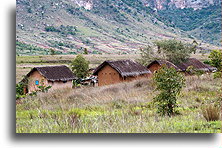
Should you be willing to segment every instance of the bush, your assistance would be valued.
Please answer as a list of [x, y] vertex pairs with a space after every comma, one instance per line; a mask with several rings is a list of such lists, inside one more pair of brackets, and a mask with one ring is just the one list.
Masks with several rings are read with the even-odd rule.
[[23, 91], [24, 85], [25, 84], [19, 83], [17, 84], [16, 85], [16, 99], [23, 98], [25, 97], [24, 90]]
[[154, 99], [154, 101], [157, 106], [157, 111], [162, 115], [166, 115], [171, 116], [175, 114], [175, 109], [177, 106], [177, 97], [185, 84], [185, 80], [183, 75], [178, 72], [173, 68], [168, 68], [165, 66], [164, 66], [158, 70], [157, 73], [155, 73], [153, 78], [155, 83], [157, 87], [156, 90], [159, 90], [160, 92]]

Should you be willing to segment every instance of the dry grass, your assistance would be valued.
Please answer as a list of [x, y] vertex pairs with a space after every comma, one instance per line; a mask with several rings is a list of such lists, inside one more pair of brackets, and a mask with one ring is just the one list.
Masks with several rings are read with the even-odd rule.
[[[34, 97], [28, 97], [17, 104], [16, 119], [16, 132], [21, 133], [25, 132], [32, 133], [42, 133], [46, 132], [67, 133], [130, 133], [147, 133], [168, 133], [172, 132], [176, 133], [185, 132], [190, 132], [213, 133], [221, 131], [221, 123], [218, 121], [207, 121], [202, 114], [201, 106], [218, 102], [220, 81], [210, 78], [213, 76], [200, 77], [200, 78], [194, 76], [190, 77], [187, 77], [187, 87], [183, 89], [181, 96], [178, 99], [178, 110], [181, 114], [171, 118], [158, 116], [155, 107], [152, 103], [153, 97], [158, 93], [154, 91], [155, 86], [153, 84], [152, 80], [141, 80], [125, 83], [100, 87], [87, 87], [75, 89], [65, 89], [53, 91], [46, 93], [40, 93]], [[200, 90], [197, 91], [196, 84], [201, 84]]]
[[208, 104], [210, 105], [206, 105], [202, 107], [202, 111], [204, 118], [208, 121], [216, 121], [220, 120], [221, 110], [221, 108], [217, 106], [216, 106], [213, 104]]

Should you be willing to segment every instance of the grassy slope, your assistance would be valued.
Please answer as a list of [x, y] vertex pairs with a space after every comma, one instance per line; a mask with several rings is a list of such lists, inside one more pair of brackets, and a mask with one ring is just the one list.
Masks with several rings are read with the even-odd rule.
[[[17, 40], [26, 43], [35, 45], [42, 48], [52, 48], [67, 54], [71, 52], [82, 52], [82, 48], [87, 48], [91, 52], [114, 53], [118, 54], [131, 53], [137, 53], [139, 48], [151, 43], [154, 40], [168, 38], [177, 38], [185, 41], [192, 42], [192, 39], [186, 38], [186, 34], [165, 25], [153, 16], [153, 12], [146, 8], [141, 4], [132, 5], [127, 1], [123, 1], [121, 6], [118, 1], [105, 0], [105, 2], [95, 1], [94, 8], [91, 10], [86, 10], [77, 6], [69, 0], [59, 0], [55, 1], [49, 0], [39, 0], [38, 2], [34, 1], [21, 0], [17, 1], [16, 20]], [[45, 32], [45, 26], [53, 26], [58, 27], [61, 25], [77, 26], [77, 30], [76, 35], [62, 35], [56, 32]], [[26, 55], [45, 54], [35, 50], [30, 51], [30, 50], [25, 51], [17, 50], [17, 53], [21, 55]], [[54, 42], [60, 42], [73, 47], [69, 48], [63, 46], [59, 46]]]
[[175, 116], [171, 118], [167, 117], [161, 117], [156, 114], [156, 110], [152, 103], [152, 98], [158, 93], [154, 91], [152, 80], [142, 80], [103, 87], [89, 88], [82, 88], [73, 90], [67, 89], [46, 93], [41, 93], [36, 97], [29, 97], [17, 103], [16, 110], [16, 132], [19, 133], [217, 133], [221, 132], [221, 121], [208, 122], [204, 119], [201, 110], [201, 106], [210, 103], [219, 101], [221, 84], [221, 80], [213, 79], [211, 75], [206, 75], [202, 77], [187, 77], [186, 85], [178, 99], [178, 102], [180, 115]]

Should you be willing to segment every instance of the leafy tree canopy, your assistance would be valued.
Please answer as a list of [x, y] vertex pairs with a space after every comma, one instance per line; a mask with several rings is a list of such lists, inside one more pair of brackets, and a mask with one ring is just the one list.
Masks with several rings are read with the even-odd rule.
[[87, 76], [89, 67], [89, 61], [88, 61], [81, 55], [77, 55], [77, 57], [72, 61], [71, 65], [71, 69], [75, 75], [79, 78], [85, 78]]
[[174, 63], [179, 63], [184, 61], [188, 58], [189, 58], [191, 53], [196, 51], [196, 45], [192, 45], [183, 43], [174, 39], [169, 39], [171, 40], [167, 40], [155, 41], [154, 43], [158, 48], [158, 53], [163, 55], [166, 59], [166, 60], [170, 61]]

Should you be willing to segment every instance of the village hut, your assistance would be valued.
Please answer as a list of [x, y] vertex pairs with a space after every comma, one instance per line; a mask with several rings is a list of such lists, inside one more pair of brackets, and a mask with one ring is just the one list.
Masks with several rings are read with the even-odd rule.
[[173, 63], [166, 60], [156, 60], [152, 62], [146, 67], [153, 73], [159, 69], [163, 66], [165, 65], [166, 67], [170, 68], [174, 68], [178, 71], [180, 71], [180, 68], [179, 68], [174, 64]]
[[23, 83], [24, 85], [24, 93], [30, 93], [39, 90], [39, 87], [37, 86], [53, 86], [49, 89], [52, 90], [52, 89], [65, 88], [72, 88], [72, 80], [77, 79], [77, 78], [67, 66], [61, 65], [63, 66], [52, 66], [38, 67], [34, 67], [25, 77], [20, 83]]
[[147, 69], [147, 68], [140, 64], [131, 60], [120, 60], [116, 61], [105, 61], [95, 69], [93, 75], [99, 76], [98, 77], [98, 86], [108, 85], [123, 82], [130, 81], [142, 78], [148, 78], [151, 74], [150, 70]]
[[188, 68], [188, 67], [192, 67], [193, 69], [198, 70], [205, 72], [212, 72], [217, 70], [217, 68], [211, 66], [203, 63], [195, 58], [190, 58], [186, 60], [183, 62], [178, 64], [174, 64], [183, 72], [186, 72]]

